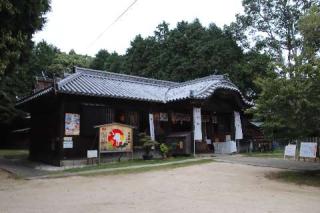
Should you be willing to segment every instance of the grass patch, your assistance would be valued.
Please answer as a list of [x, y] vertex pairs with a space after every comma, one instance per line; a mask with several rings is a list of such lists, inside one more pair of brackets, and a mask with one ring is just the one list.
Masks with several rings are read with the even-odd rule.
[[166, 165], [159, 165], [151, 167], [131, 168], [124, 168], [119, 170], [113, 171], [109, 171], [96, 173], [80, 174], [81, 175], [88, 176], [107, 175], [112, 175], [127, 174], [131, 174], [147, 172], [154, 171], [164, 170], [168, 170], [178, 168], [196, 165], [215, 162], [211, 159], [201, 159], [203, 160], [191, 161], [183, 162], [179, 163], [177, 162], [172, 164]]
[[273, 172], [266, 175], [267, 178], [284, 182], [294, 183], [300, 185], [306, 185], [311, 186], [320, 187], [320, 170], [316, 170], [318, 171], [309, 171], [301, 172], [293, 171], [289, 171]]
[[0, 149], [0, 158], [13, 159], [27, 159], [29, 155], [29, 150], [15, 149]]
[[159, 159], [149, 160], [144, 160], [140, 159], [130, 160], [118, 162], [117, 161], [105, 163], [98, 165], [87, 166], [79, 168], [75, 168], [67, 169], [63, 170], [63, 172], [69, 172], [69, 173], [85, 171], [92, 170], [96, 170], [116, 168], [126, 167], [135, 166], [139, 166], [156, 164], [172, 162], [177, 162], [189, 159], [193, 159], [193, 157], [177, 157], [175, 158], [170, 158], [166, 160]]
[[278, 149], [273, 151], [267, 152], [258, 152], [244, 153], [243, 156], [250, 157], [256, 157], [273, 158], [283, 158], [284, 152], [284, 150]]

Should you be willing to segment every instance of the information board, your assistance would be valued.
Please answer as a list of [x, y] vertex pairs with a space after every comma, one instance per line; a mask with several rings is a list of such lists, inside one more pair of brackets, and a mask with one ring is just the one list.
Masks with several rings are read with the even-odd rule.
[[296, 145], [291, 144], [287, 144], [289, 145], [285, 146], [285, 149], [284, 156], [288, 156], [295, 157], [296, 151]]
[[317, 143], [312, 143], [302, 142], [300, 146], [300, 152], [299, 156], [301, 157], [316, 158], [317, 148]]
[[64, 149], [68, 149], [73, 148], [73, 142], [72, 137], [64, 137], [63, 143], [63, 147]]
[[87, 158], [97, 158], [98, 156], [98, 150], [87, 150]]

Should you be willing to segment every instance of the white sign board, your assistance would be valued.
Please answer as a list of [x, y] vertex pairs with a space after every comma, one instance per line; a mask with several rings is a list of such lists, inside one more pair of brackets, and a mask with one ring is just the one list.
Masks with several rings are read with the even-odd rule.
[[243, 135], [241, 121], [239, 112], [234, 111], [234, 116], [235, 132], [235, 139], [238, 140], [243, 139]]
[[285, 150], [284, 155], [286, 156], [290, 156], [295, 157], [296, 149], [296, 145], [291, 144], [287, 144], [289, 145], [285, 146]]
[[215, 153], [220, 154], [230, 154], [236, 152], [237, 152], [236, 142], [234, 141], [229, 141], [227, 142], [217, 142], [213, 143], [214, 145]]
[[193, 108], [193, 116], [194, 132], [194, 140], [198, 140], [201, 141], [202, 139], [202, 135], [201, 118], [201, 108]]
[[155, 136], [154, 125], [154, 117], [152, 113], [149, 113], [149, 124], [150, 132], [150, 136], [152, 140], [155, 140]]
[[71, 148], [73, 148], [73, 144], [72, 137], [64, 137], [63, 146], [64, 149]]
[[97, 158], [98, 156], [98, 150], [87, 150], [87, 158]]
[[316, 158], [317, 147], [317, 143], [310, 143], [302, 142], [300, 146], [300, 154], [299, 156], [301, 157]]

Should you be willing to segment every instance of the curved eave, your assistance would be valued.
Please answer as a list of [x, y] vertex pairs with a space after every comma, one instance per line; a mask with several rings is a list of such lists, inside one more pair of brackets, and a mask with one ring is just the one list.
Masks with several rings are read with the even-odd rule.
[[197, 93], [192, 96], [187, 96], [180, 98], [176, 99], [172, 99], [165, 101], [167, 102], [184, 101], [182, 100], [194, 99], [203, 100], [208, 98], [214, 94], [218, 90], [227, 90], [235, 92], [240, 96], [240, 100], [244, 103], [245, 106], [250, 107], [254, 106], [254, 103], [251, 102], [246, 99], [243, 95], [240, 90], [233, 86], [211, 86], [213, 85], [209, 86], [204, 90], [201, 91]]
[[235, 92], [239, 94], [240, 98], [246, 106], [250, 107], [254, 105], [254, 104], [246, 99], [243, 95], [240, 90], [235, 87], [231, 86], [212, 86], [207, 89], [208, 90], [201, 92], [203, 93], [197, 94], [195, 98], [201, 99], [205, 99], [209, 97], [214, 94], [217, 90], [227, 90]]

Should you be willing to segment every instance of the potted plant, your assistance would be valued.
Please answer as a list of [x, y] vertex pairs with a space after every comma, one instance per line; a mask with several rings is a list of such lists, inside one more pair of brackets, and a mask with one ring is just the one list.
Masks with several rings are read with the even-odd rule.
[[166, 159], [168, 155], [169, 149], [169, 148], [166, 144], [162, 143], [160, 145], [160, 151], [162, 155], [163, 159]]
[[150, 160], [154, 157], [153, 156], [151, 153], [152, 148], [158, 145], [159, 143], [156, 141], [152, 140], [150, 136], [149, 136], [144, 133], [140, 133], [139, 136], [139, 140], [141, 144], [143, 144], [144, 149], [145, 153], [143, 156], [143, 159], [146, 160]]

